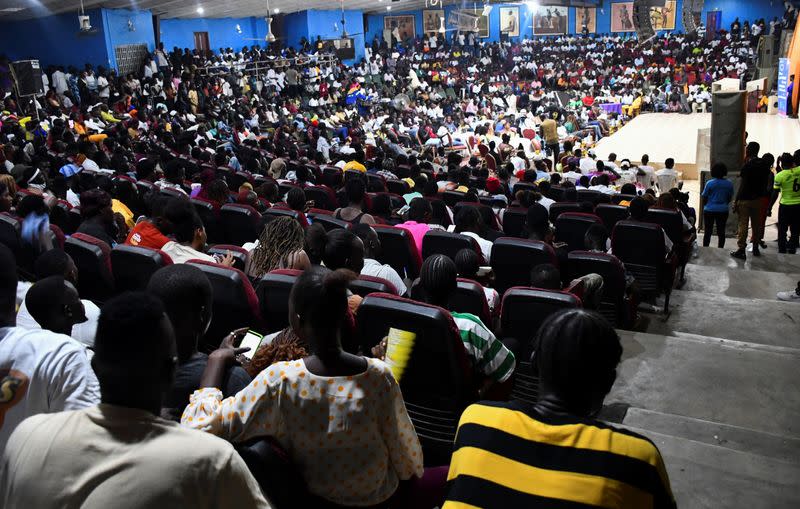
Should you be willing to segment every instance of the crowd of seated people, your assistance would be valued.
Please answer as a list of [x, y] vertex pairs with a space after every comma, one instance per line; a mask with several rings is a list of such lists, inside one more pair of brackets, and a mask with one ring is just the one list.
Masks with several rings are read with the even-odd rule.
[[[26, 117], [8, 100], [0, 134], [0, 359], [7, 406], [0, 428], [0, 506], [59, 507], [78, 502], [107, 507], [126, 495], [139, 506], [350, 507], [525, 506], [537, 502], [654, 507], [675, 506], [659, 450], [646, 439], [595, 420], [622, 356], [614, 326], [635, 327], [639, 299], [668, 304], [669, 294], [695, 243], [697, 218], [670, 159], [657, 171], [645, 154], [638, 164], [613, 154], [604, 161], [582, 144], [582, 137], [608, 134], [610, 126], [595, 100], [699, 76], [701, 82], [738, 72], [731, 58], [749, 59], [749, 43], [723, 35], [699, 46], [678, 35], [664, 36], [640, 54], [632, 40], [606, 37], [557, 39], [470, 47], [466, 42], [401, 41], [391, 52], [377, 43], [361, 66], [308, 67], [260, 88], [246, 76], [206, 74], [204, 67], [261, 58], [257, 53], [206, 61], [204, 56], [157, 51], [145, 79], [93, 79], [76, 93], [60, 89], [64, 73], [51, 81], [58, 102], [45, 104], [41, 122]], [[420, 393], [437, 392], [413, 366], [401, 377], [389, 327], [376, 329], [383, 319], [422, 335], [419, 323], [435, 323], [452, 335], [431, 346], [436, 367], [466, 395], [454, 410], [446, 398], [420, 399]], [[601, 442], [602, 462], [558, 434], [561, 424], [575, 425], [574, 437]], [[795, 210], [784, 177], [775, 177], [796, 249]], [[437, 441], [421, 431], [426, 410], [449, 416]], [[569, 447], [570, 465], [542, 462], [537, 449]], [[534, 466], [527, 478], [510, 485], [512, 462]], [[251, 331], [262, 338], [253, 352], [239, 345]], [[566, 91], [581, 104], [557, 106], [556, 91]], [[414, 97], [406, 110], [391, 103], [401, 90]], [[437, 82], [460, 92], [435, 101]], [[535, 471], [551, 477], [554, 488], [539, 490]], [[541, 379], [538, 394], [520, 382], [532, 375]], [[569, 485], [589, 472], [594, 481], [580, 490]], [[571, 65], [567, 57], [588, 50], [591, 58]], [[393, 316], [370, 317], [386, 301]], [[794, 157], [785, 153], [783, 171], [794, 172]], [[443, 460], [434, 442], [455, 447]], [[471, 67], [488, 69], [476, 83]], [[552, 124], [567, 118], [572, 130]]]

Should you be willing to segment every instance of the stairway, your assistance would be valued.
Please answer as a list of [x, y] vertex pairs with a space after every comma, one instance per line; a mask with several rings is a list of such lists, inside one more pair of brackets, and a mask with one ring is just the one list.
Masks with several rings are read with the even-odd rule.
[[609, 419], [652, 439], [663, 453], [679, 508], [767, 508], [800, 507], [800, 344], [800, 304], [776, 301], [775, 292], [793, 289], [800, 280], [800, 256], [780, 255], [767, 251], [763, 257], [742, 262], [730, 258], [726, 250], [703, 247], [687, 268], [687, 284], [673, 292], [670, 317], [650, 313], [644, 331], [620, 331], [624, 352], [616, 383], [606, 401]]

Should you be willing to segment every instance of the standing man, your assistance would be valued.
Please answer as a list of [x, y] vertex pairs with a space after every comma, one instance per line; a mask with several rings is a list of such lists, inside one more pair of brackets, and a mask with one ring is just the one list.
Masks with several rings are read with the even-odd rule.
[[557, 112], [553, 112], [552, 116], [543, 121], [540, 127], [541, 127], [542, 138], [545, 142], [546, 149], [551, 153], [554, 161], [558, 162], [559, 149], [558, 126], [554, 117], [558, 116]]
[[[780, 194], [780, 201], [778, 223], [778, 248], [780, 253], [796, 254], [800, 237], [800, 166], [791, 154], [785, 153], [780, 159], [782, 171], [775, 175], [774, 188], [771, 204], [773, 206]], [[787, 246], [787, 232], [791, 228], [791, 233]]]
[[753, 256], [760, 256], [760, 243], [763, 237], [763, 233], [760, 220], [762, 204], [762, 199], [768, 186], [769, 170], [764, 163], [758, 156], [761, 146], [756, 142], [752, 142], [747, 145], [745, 163], [740, 172], [740, 183], [734, 204], [734, 210], [738, 215], [738, 250], [730, 253], [732, 257], [746, 261], [746, 250], [748, 230], [748, 221], [753, 230]]

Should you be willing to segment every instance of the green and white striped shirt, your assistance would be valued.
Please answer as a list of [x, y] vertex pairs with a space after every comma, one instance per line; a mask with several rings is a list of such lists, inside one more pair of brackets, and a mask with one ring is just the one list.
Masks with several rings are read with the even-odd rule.
[[501, 383], [507, 380], [513, 372], [515, 367], [515, 358], [512, 352], [507, 349], [482, 322], [477, 316], [467, 313], [460, 313], [452, 312], [452, 316], [458, 329], [462, 341], [475, 369], [495, 381]]

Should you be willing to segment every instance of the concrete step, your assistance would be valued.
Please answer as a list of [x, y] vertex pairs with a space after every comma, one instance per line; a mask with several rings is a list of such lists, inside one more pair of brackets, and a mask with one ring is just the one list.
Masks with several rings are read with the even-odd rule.
[[797, 488], [800, 477], [800, 466], [777, 459], [642, 429], [624, 426], [651, 439], [659, 449], [664, 459], [678, 508], [707, 509], [731, 508], [766, 509], [800, 507], [800, 492]]
[[800, 274], [800, 255], [781, 254], [777, 253], [777, 245], [773, 242], [768, 242], [769, 248], [762, 251], [762, 257], [754, 257], [749, 251], [746, 262], [731, 257], [730, 252], [736, 249], [735, 241], [727, 247], [722, 249], [714, 247], [701, 247], [698, 252], [698, 256], [691, 259], [690, 264], [695, 265], [751, 271], [781, 272], [785, 273]]
[[800, 466], [800, 438], [782, 436], [742, 427], [638, 408], [629, 408], [622, 423], [626, 427], [632, 427], [662, 434], [726, 448], [742, 452], [764, 456]]
[[[679, 290], [673, 290], [670, 305], [671, 313], [667, 319], [661, 314], [648, 314], [649, 322], [644, 330], [651, 334], [670, 335], [680, 332], [727, 339], [744, 342], [787, 347], [800, 347], [800, 307], [799, 303], [738, 297], [731, 297], [721, 293]], [[768, 282], [761, 286], [761, 293], [766, 295], [771, 289]]]
[[800, 272], [792, 273], [780, 271], [780, 267], [775, 267], [776, 272], [761, 270], [745, 270], [738, 267], [732, 268], [730, 263], [726, 266], [714, 266], [698, 265], [690, 263], [686, 268], [686, 281], [680, 290], [686, 292], [693, 291], [733, 297], [774, 301], [778, 292], [791, 290], [795, 288], [800, 280]]
[[800, 349], [733, 341], [687, 334], [665, 335], [619, 331], [624, 350], [615, 385], [606, 400], [607, 405], [620, 404], [636, 408], [713, 422], [793, 439], [800, 439], [800, 371]]

